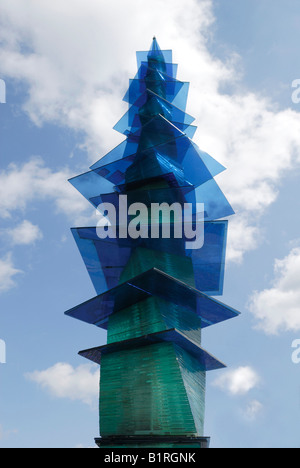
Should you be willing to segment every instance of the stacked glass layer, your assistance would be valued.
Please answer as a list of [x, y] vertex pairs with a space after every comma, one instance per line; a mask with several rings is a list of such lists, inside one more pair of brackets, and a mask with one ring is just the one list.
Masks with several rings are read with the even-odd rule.
[[[226, 169], [206, 153], [202, 152], [192, 140], [196, 127], [192, 126], [194, 119], [185, 112], [189, 87], [189, 83], [177, 81], [177, 65], [172, 63], [172, 51], [162, 51], [154, 37], [150, 52], [137, 52], [138, 73], [131, 83], [124, 99], [129, 105], [129, 110], [114, 128], [126, 136], [124, 141], [90, 168], [90, 171], [71, 180], [72, 185], [108, 218], [111, 223], [105, 236], [95, 227], [72, 229], [75, 239], [97, 293], [96, 297], [68, 311], [67, 315], [107, 330], [107, 345], [78, 353], [101, 366], [100, 395], [100, 447], [202, 447], [207, 445], [204, 436], [205, 384], [207, 371], [226, 367], [201, 347], [201, 329], [237, 316], [238, 312], [213, 298], [223, 293], [227, 224], [224, 218], [233, 214], [233, 210], [213, 177]], [[155, 218], [151, 215], [153, 204], [167, 204], [170, 208], [175, 202], [183, 211], [189, 209], [190, 228], [194, 228], [201, 219], [205, 240], [201, 248], [192, 248], [182, 227], [182, 237], [178, 236], [177, 227], [185, 223], [174, 209]], [[130, 236], [124, 228], [135, 218], [128, 208], [142, 203], [146, 210], [139, 218], [140, 235]], [[114, 214], [103, 212], [108, 205], [116, 208]], [[169, 236], [161, 235], [168, 222]], [[198, 206], [203, 206], [201, 214]]]

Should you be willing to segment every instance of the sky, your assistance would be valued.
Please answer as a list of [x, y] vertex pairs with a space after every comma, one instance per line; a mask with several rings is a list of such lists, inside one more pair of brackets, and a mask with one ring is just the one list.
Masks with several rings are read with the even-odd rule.
[[208, 374], [206, 405], [205, 435], [211, 436], [211, 448], [299, 448], [300, 410], [300, 362], [298, 350], [300, 337], [300, 103], [294, 81], [300, 79], [299, 50], [300, 5], [293, 0], [176, 0], [128, 1], [71, 0], [44, 2], [37, 0], [0, 0], [0, 79], [6, 86], [6, 100], [0, 104], [0, 343], [6, 344], [6, 357], [0, 356], [0, 393], [0, 448], [90, 448], [99, 434], [98, 418], [99, 368], [77, 355], [79, 350], [106, 344], [104, 331], [64, 316], [65, 311], [96, 295], [70, 231], [71, 227], [91, 225], [98, 221], [93, 208], [66, 180], [82, 173], [124, 139], [112, 128], [127, 110], [123, 97], [136, 70], [135, 51], [148, 50], [155, 34], [162, 49], [172, 49], [175, 62], [179, 64], [178, 79], [191, 82], [187, 112], [195, 117], [198, 130], [192, 140], [228, 169], [215, 178], [237, 214], [230, 219], [223, 302], [242, 312], [240, 317], [207, 329], [203, 333], [203, 347], [228, 365], [227, 369]]

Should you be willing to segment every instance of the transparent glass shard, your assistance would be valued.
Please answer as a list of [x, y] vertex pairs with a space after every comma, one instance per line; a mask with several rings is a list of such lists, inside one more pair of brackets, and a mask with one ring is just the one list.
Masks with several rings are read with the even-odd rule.
[[204, 245], [200, 250], [186, 249], [185, 239], [117, 239], [99, 239], [96, 228], [76, 228], [72, 230], [74, 237], [97, 293], [101, 294], [107, 290], [115, 287], [121, 282], [127, 281], [126, 275], [134, 277], [153, 268], [157, 268], [175, 278], [189, 284], [202, 292], [213, 296], [222, 294], [223, 290], [225, 258], [228, 221], [204, 223]]
[[154, 296], [162, 299], [174, 305], [180, 309], [184, 315], [186, 310], [190, 313], [195, 313], [201, 320], [201, 327], [204, 328], [236, 317], [240, 314], [236, 310], [206, 295], [184, 283], [177, 280], [156, 269], [152, 269], [90, 300], [71, 309], [65, 313], [66, 315], [107, 330], [108, 320], [109, 316], [124, 309], [128, 308], [138, 303], [144, 303], [145, 300]]
[[133, 339], [114, 343], [87, 350], [80, 351], [79, 354], [84, 357], [100, 365], [102, 356], [124, 350], [139, 349], [145, 346], [150, 346], [154, 344], [165, 342], [175, 344], [187, 352], [196, 359], [201, 365], [203, 371], [210, 371], [225, 368], [225, 364], [217, 360], [216, 358], [187, 338], [176, 329], [174, 329], [156, 333]]
[[[137, 78], [129, 80], [129, 88], [123, 99], [126, 102], [131, 105], [135, 103], [140, 96], [148, 89], [162, 89], [166, 100], [183, 111], [185, 111], [187, 103], [188, 94], [190, 83], [176, 80], [169, 76], [155, 70], [154, 69], [152, 75], [146, 80]], [[145, 74], [141, 70], [140, 75], [145, 75], [149, 68], [145, 66]], [[161, 95], [158, 91], [157, 94]]]
[[163, 116], [178, 127], [181, 124], [185, 125], [181, 128], [185, 128], [190, 125], [195, 119], [169, 102], [153, 92], [147, 89], [133, 104], [128, 111], [114, 127], [115, 130], [121, 133], [127, 134], [136, 131], [158, 114]]

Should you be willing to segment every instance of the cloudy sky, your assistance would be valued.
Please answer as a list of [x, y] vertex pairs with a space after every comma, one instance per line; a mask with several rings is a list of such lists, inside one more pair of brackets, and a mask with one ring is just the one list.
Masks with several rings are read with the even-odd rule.
[[66, 180], [83, 172], [123, 139], [112, 128], [128, 109], [122, 100], [130, 80], [136, 73], [135, 51], [148, 49], [155, 34], [162, 49], [173, 49], [174, 61], [179, 64], [179, 79], [191, 82], [187, 111], [196, 118], [197, 132], [193, 141], [228, 168], [216, 178], [237, 213], [230, 221], [224, 301], [242, 312], [238, 319], [204, 330], [204, 347], [227, 364], [229, 369], [209, 374], [207, 393], [206, 434], [212, 438], [211, 447], [299, 447], [300, 395], [300, 365], [292, 361], [292, 344], [300, 338], [300, 103], [296, 80], [300, 80], [299, 43], [300, 5], [294, 0], [153, 0], [147, 3], [136, 0], [51, 0], [0, 0], [0, 78], [6, 83], [6, 103], [0, 104], [0, 339], [6, 342], [6, 364], [0, 364], [0, 447], [90, 447], [98, 433], [97, 404], [99, 369], [76, 355], [79, 350], [105, 343], [105, 334], [97, 329], [65, 317], [62, 312], [92, 297], [95, 293], [70, 232], [70, 227], [93, 223], [96, 219], [93, 209]]

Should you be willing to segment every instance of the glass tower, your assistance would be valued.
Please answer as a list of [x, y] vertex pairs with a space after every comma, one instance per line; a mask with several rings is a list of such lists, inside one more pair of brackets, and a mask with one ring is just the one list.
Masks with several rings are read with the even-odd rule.
[[[96, 297], [68, 311], [67, 315], [107, 330], [107, 345], [82, 351], [80, 355], [100, 365], [100, 435], [96, 440], [99, 448], [179, 448], [183, 447], [206, 448], [209, 444], [209, 438], [204, 436], [205, 392], [206, 372], [224, 368], [224, 364], [203, 349], [201, 345], [202, 329], [237, 316], [238, 312], [214, 299], [223, 293], [223, 285], [228, 221], [224, 219], [235, 213], [213, 178], [226, 169], [192, 141], [196, 128], [192, 124], [194, 120], [186, 111], [189, 83], [177, 80], [177, 65], [172, 63], [172, 50], [161, 50], [155, 38], [149, 51], [137, 53], [138, 71], [123, 99], [130, 105], [128, 111], [113, 128], [125, 135], [125, 140], [91, 167], [90, 171], [70, 180], [74, 187], [96, 207], [101, 211], [107, 223], [106, 227], [72, 228], [74, 237], [96, 291]], [[202, 232], [202, 240], [198, 247], [191, 242], [190, 233], [195, 233]]]

